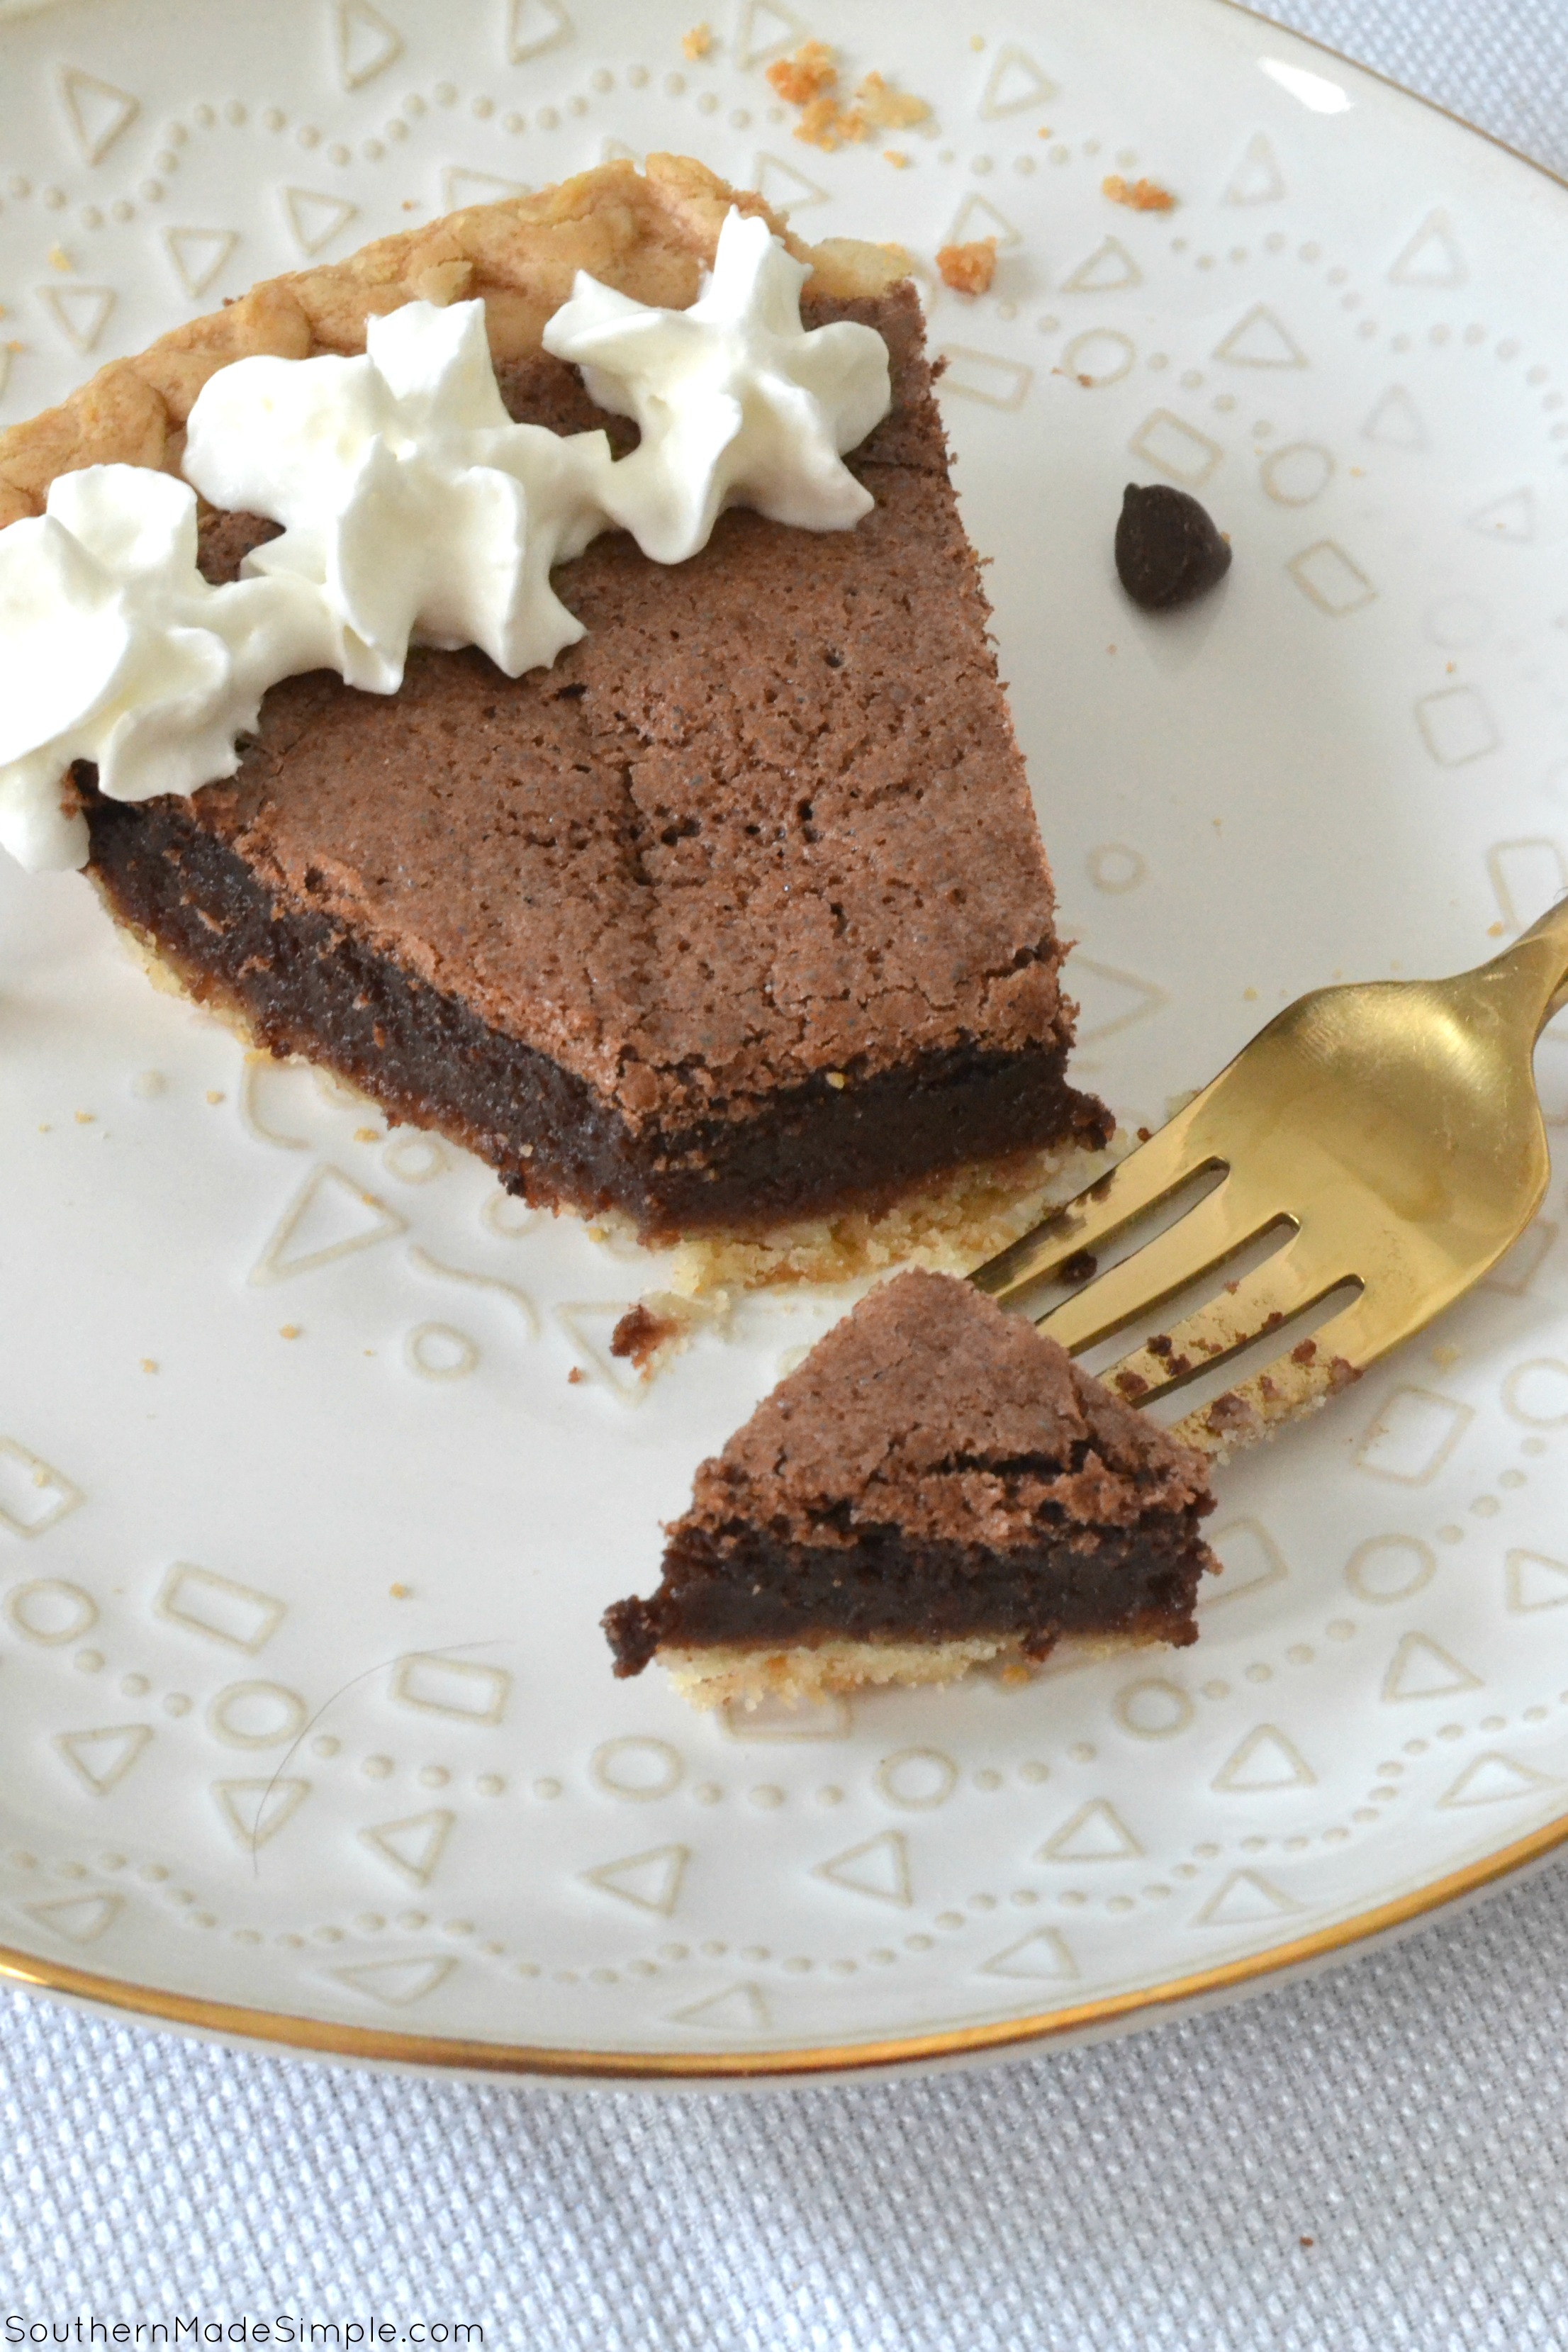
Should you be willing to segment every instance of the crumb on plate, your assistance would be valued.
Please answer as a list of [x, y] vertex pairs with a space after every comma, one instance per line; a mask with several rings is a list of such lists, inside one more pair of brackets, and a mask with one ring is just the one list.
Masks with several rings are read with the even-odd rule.
[[818, 40], [808, 39], [792, 56], [777, 59], [767, 68], [765, 77], [770, 86], [786, 104], [804, 108], [837, 82], [837, 69], [831, 47]]
[[1158, 184], [1143, 176], [1131, 183], [1120, 174], [1110, 174], [1101, 183], [1102, 193], [1112, 202], [1140, 212], [1168, 213], [1175, 207], [1175, 196]]
[[974, 297], [988, 291], [994, 278], [996, 264], [996, 240], [994, 236], [966, 243], [947, 245], [938, 251], [937, 266], [943, 283], [953, 290]]
[[711, 1302], [700, 1303], [686, 1296], [656, 1290], [637, 1302], [617, 1320], [611, 1336], [608, 1349], [613, 1357], [630, 1360], [647, 1382], [663, 1369], [668, 1360], [689, 1346], [697, 1324], [725, 1316], [729, 1299], [721, 1293]]
[[867, 127], [879, 129], [901, 129], [912, 127], [930, 119], [932, 110], [927, 102], [914, 95], [893, 89], [879, 72], [868, 72], [856, 91], [854, 112], [862, 118]]
[[766, 79], [780, 98], [801, 111], [794, 135], [803, 142], [831, 152], [843, 143], [863, 142], [873, 131], [908, 128], [931, 120], [931, 109], [925, 100], [892, 87], [881, 73], [874, 70], [864, 76], [850, 104], [843, 105], [836, 93], [838, 77], [834, 50], [829, 45], [816, 39], [805, 42], [792, 56], [775, 60], [767, 69]]

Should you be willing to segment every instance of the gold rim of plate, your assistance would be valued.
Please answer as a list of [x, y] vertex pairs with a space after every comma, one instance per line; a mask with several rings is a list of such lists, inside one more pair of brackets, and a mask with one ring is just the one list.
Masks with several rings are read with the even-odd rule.
[[[936, 2032], [808, 2048], [723, 2053], [604, 2051], [484, 2041], [352, 2025], [204, 1999], [119, 1979], [0, 1946], [0, 1982], [185, 2031], [350, 2061], [452, 2072], [531, 2075], [587, 2082], [703, 2084], [857, 2074], [1005, 2053], [1116, 2028], [1143, 2017], [1292, 1977], [1315, 1964], [1407, 1927], [1543, 1859], [1568, 1842], [1567, 1809], [1545, 1825], [1469, 1865], [1322, 1930], [1154, 1985], [1030, 2016]], [[1444, 106], [1295, 27], [1280, 27], [1242, 0], [1217, 0], [1217, 5], [1289, 37], [1440, 118], [1566, 190], [1567, 177]]]
[[1293, 1974], [1363, 1942], [1391, 1933], [1548, 1856], [1568, 1839], [1568, 1811], [1517, 1842], [1433, 1883], [1321, 1931], [1165, 1982], [1043, 2013], [948, 2031], [805, 2049], [712, 2053], [606, 2052], [401, 2032], [249, 2008], [137, 1985], [0, 1948], [0, 1981], [208, 2034], [354, 2061], [461, 2072], [535, 2075], [609, 2083], [713, 2083], [854, 2074], [1006, 2053], [1087, 2033]]

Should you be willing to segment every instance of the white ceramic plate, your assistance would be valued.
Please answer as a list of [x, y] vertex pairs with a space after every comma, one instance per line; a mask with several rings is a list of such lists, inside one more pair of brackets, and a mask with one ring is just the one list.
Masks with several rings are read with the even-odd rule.
[[[650, 1675], [616, 1685], [595, 1621], [609, 1599], [649, 1584], [692, 1470], [844, 1302], [817, 1295], [761, 1299], [637, 1392], [604, 1351], [612, 1319], [659, 1269], [507, 1203], [477, 1163], [374, 1121], [301, 1071], [247, 1072], [229, 1038], [132, 970], [80, 880], [5, 872], [0, 937], [0, 1942], [16, 1976], [205, 2025], [379, 2056], [610, 2073], [817, 2068], [967, 2050], [1132, 2016], [1331, 1950], [1492, 1875], [1568, 1832], [1568, 1267], [1557, 1199], [1500, 1275], [1437, 1331], [1305, 1429], [1223, 1475], [1218, 1587], [1195, 1650], [774, 1719], [695, 1718]], [[1478, 960], [1568, 881], [1566, 192], [1431, 110], [1215, 0], [907, 5], [719, 0], [709, 57], [681, 55], [699, 0], [488, 0], [460, 12], [407, 0], [79, 2], [0, 27], [0, 419], [26, 416], [105, 360], [263, 276], [460, 203], [653, 146], [689, 150], [794, 207], [803, 232], [898, 236], [928, 260], [947, 238], [998, 236], [994, 293], [931, 299], [965, 512], [988, 574], [1084, 999], [1079, 1068], [1134, 1125], [1209, 1074], [1281, 1001], [1329, 977], [1448, 970]], [[1186, 616], [1149, 623], [1120, 600], [1109, 551], [1124, 479], [1200, 488], [1237, 548], [1225, 589]], [[762, 67], [807, 30], [937, 104], [936, 127], [826, 155], [795, 142]], [[1169, 217], [1114, 207], [1100, 184], [1150, 173], [1181, 198]], [[1541, 1052], [1549, 1108], [1568, 1108], [1568, 1049]]]

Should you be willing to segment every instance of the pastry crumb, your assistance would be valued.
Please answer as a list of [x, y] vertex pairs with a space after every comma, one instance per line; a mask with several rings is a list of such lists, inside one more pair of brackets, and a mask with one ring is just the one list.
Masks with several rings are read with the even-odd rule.
[[388, 1587], [389, 1597], [396, 1600], [403, 1600], [412, 1597], [412, 1589], [400, 1581], [395, 1581]]
[[910, 159], [907, 153], [900, 150], [889, 149], [884, 151], [884, 160], [894, 167], [900, 170], [908, 167]]
[[301, 1335], [301, 1327], [291, 1323], [279, 1327], [279, 1336], [288, 1340], [293, 1340]]
[[805, 106], [794, 134], [796, 139], [829, 152], [835, 152], [847, 137], [858, 139], [864, 136], [864, 128], [852, 131], [848, 127], [848, 117], [831, 96], [824, 95], [810, 100]]
[[682, 37], [681, 46], [683, 53], [689, 61], [695, 62], [708, 56], [713, 47], [713, 37], [708, 23], [702, 22], [690, 28]]
[[573, 1365], [566, 1375], [568, 1384], [575, 1385], [582, 1384], [586, 1381], [586, 1375], [579, 1365]]
[[205, 1098], [209, 1105], [220, 1105], [226, 1099], [225, 1091], [221, 1089], [207, 1089]]
[[140, 1360], [140, 1368], [144, 1374], [156, 1374], [160, 1369], [157, 1360], [148, 1358], [144, 1358]]
[[654, 1312], [646, 1301], [639, 1301], [617, 1320], [609, 1341], [609, 1353], [617, 1359], [629, 1360], [646, 1380], [658, 1353], [681, 1328], [678, 1319]]
[[58, 244], [51, 248], [47, 257], [49, 266], [58, 272], [68, 273], [74, 270], [75, 264], [71, 256]]
[[974, 297], [989, 291], [994, 278], [997, 255], [994, 236], [967, 243], [948, 245], [940, 249], [936, 257], [939, 273], [944, 284], [953, 290]]
[[82, 1125], [95, 1123], [96, 1114], [89, 1110], [83, 1110], [78, 1109], [74, 1115], [76, 1123]]
[[837, 82], [837, 69], [831, 47], [815, 38], [804, 43], [791, 57], [777, 59], [766, 68], [765, 80], [785, 104], [805, 107]]
[[353, 1139], [356, 1142], [363, 1144], [372, 1144], [380, 1140], [380, 1131], [373, 1127], [362, 1126], [354, 1130]]
[[[837, 95], [837, 69], [832, 47], [818, 40], [808, 40], [789, 58], [778, 59], [767, 68], [766, 79], [780, 98], [801, 110], [794, 135], [804, 142], [833, 152], [843, 143], [863, 142], [872, 131], [909, 128], [929, 121], [932, 111], [927, 100], [893, 88], [878, 70], [866, 74], [848, 106], [842, 104]], [[902, 166], [909, 158], [889, 154]]]
[[848, 1084], [847, 1075], [840, 1071], [831, 1070], [825, 1073], [826, 1082], [827, 1086], [837, 1091], [844, 1090]]
[[1101, 191], [1110, 201], [1139, 212], [1167, 213], [1174, 209], [1177, 201], [1173, 194], [1156, 183], [1145, 177], [1131, 183], [1120, 174], [1110, 174], [1101, 182]]
[[868, 128], [884, 129], [908, 129], [929, 120], [932, 110], [928, 103], [915, 95], [893, 89], [879, 72], [872, 71], [866, 76], [856, 91], [854, 112], [862, 118]]
[[673, 1356], [685, 1351], [699, 1323], [726, 1315], [730, 1301], [725, 1294], [700, 1303], [691, 1297], [667, 1291], [653, 1291], [638, 1301], [616, 1322], [609, 1342], [609, 1353], [618, 1359], [630, 1360], [647, 1382], [656, 1376]]

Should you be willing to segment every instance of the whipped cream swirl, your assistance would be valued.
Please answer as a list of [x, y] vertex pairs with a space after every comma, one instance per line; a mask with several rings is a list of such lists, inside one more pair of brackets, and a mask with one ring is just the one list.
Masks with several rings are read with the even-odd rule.
[[286, 528], [244, 560], [247, 574], [297, 578], [317, 590], [338, 635], [331, 662], [350, 686], [388, 694], [400, 686], [410, 641], [449, 649], [475, 644], [510, 676], [550, 663], [584, 631], [550, 588], [552, 565], [578, 553], [604, 525], [611, 453], [603, 431], [567, 436], [508, 417], [490, 361], [481, 301], [445, 309], [416, 301], [369, 322], [364, 356], [293, 361], [258, 356], [235, 362], [212, 376], [191, 410], [184, 463], [186, 476], [216, 508], [262, 513]]
[[742, 503], [782, 523], [814, 530], [848, 529], [873, 507], [873, 498], [841, 461], [889, 410], [890, 377], [887, 345], [876, 330], [847, 320], [803, 330], [798, 299], [810, 268], [794, 259], [764, 221], [731, 209], [721, 232], [713, 266], [696, 303], [685, 310], [646, 307], [579, 271], [571, 300], [554, 313], [542, 332], [545, 350], [581, 365], [586, 388], [599, 407], [635, 418], [642, 435], [637, 449], [614, 466], [605, 492], [610, 514], [656, 562], [679, 563], [704, 547], [723, 508]]
[[88, 825], [66, 798], [68, 771], [77, 759], [97, 763], [100, 789], [110, 798], [132, 802], [171, 792], [187, 793], [237, 769], [237, 736], [255, 729], [263, 693], [280, 677], [329, 662], [333, 632], [321, 600], [299, 582], [258, 580], [214, 587], [197, 571], [196, 495], [186, 484], [143, 467], [113, 464], [67, 473], [51, 484], [44, 516], [19, 520], [0, 532], [0, 844], [27, 870], [80, 867], [88, 855]]
[[[545, 328], [545, 349], [581, 364], [591, 397], [639, 424], [640, 446], [618, 462], [599, 430], [568, 436], [510, 420], [500, 397], [479, 300], [443, 309], [417, 300], [369, 322], [363, 357], [244, 358], [212, 375], [189, 416], [183, 482], [136, 466], [99, 466], [57, 478], [45, 514], [0, 530], [0, 844], [30, 869], [82, 866], [89, 833], [67, 786], [72, 761], [94, 761], [103, 793], [123, 801], [193, 792], [238, 767], [237, 737], [255, 728], [263, 693], [287, 676], [331, 667], [352, 686], [386, 695], [400, 686], [410, 646], [479, 646], [510, 677], [552, 662], [584, 629], [556, 596], [549, 574], [606, 528], [626, 528], [652, 560], [678, 563], [705, 545], [723, 508], [743, 502], [775, 520], [812, 530], [849, 529], [874, 502], [841, 461], [890, 407], [888, 349], [875, 330], [851, 321], [803, 330], [798, 298], [808, 271], [758, 219], [730, 211], [697, 303], [685, 311], [642, 306], [580, 271], [571, 298]], [[240, 581], [213, 587], [198, 572], [195, 494], [221, 508], [268, 516], [283, 531], [246, 556]]]

